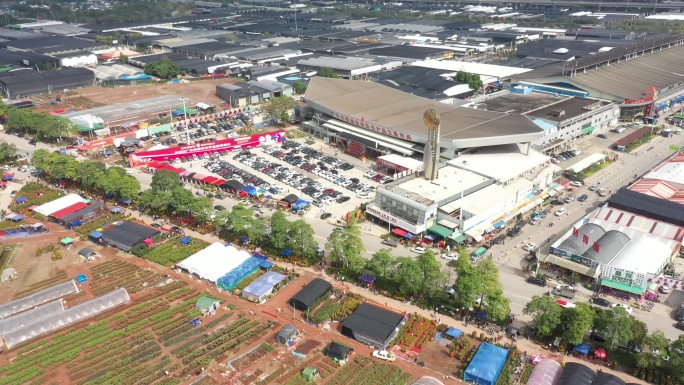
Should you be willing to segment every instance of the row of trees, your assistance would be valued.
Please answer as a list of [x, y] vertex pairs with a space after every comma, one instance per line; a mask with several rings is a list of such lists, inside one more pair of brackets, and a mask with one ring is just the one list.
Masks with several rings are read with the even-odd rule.
[[107, 168], [103, 162], [79, 161], [67, 155], [63, 155], [43, 149], [34, 151], [31, 161], [34, 167], [48, 179], [55, 181], [65, 180], [77, 183], [84, 189], [106, 196], [110, 196], [118, 198], [137, 198], [141, 188], [139, 181], [135, 177], [127, 175], [125, 169], [116, 166]]
[[0, 142], [0, 163], [4, 163], [12, 161], [16, 159], [17, 149], [15, 145], [7, 142], [2, 141], [4, 142]]
[[204, 195], [195, 196], [193, 193], [182, 185], [178, 173], [166, 170], [159, 170], [153, 175], [150, 188], [142, 192], [136, 200], [140, 211], [163, 215], [169, 215], [179, 217], [191, 217], [197, 222], [203, 223], [210, 220], [214, 210], [208, 197]]
[[6, 130], [16, 131], [31, 135], [38, 140], [48, 142], [55, 142], [59, 139], [67, 138], [71, 137], [78, 132], [78, 128], [70, 121], [62, 117], [50, 114], [46, 112], [35, 112], [29, 108], [18, 108], [0, 103], [0, 123], [4, 124]]
[[176, 77], [181, 71], [180, 67], [174, 62], [167, 58], [162, 58], [161, 60], [154, 62], [146, 63], [143, 69], [145, 74], [157, 77], [163, 79], [168, 79]]

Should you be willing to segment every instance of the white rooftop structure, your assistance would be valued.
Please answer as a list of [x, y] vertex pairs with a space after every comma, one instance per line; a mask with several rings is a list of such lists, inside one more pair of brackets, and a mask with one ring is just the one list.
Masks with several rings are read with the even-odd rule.
[[428, 60], [412, 62], [412, 65], [426, 68], [430, 68], [457, 72], [460, 71], [487, 76], [495, 77], [498, 79], [504, 78], [531, 71], [531, 69], [479, 63], [447, 60], [448, 61]]
[[667, 181], [676, 183], [684, 185], [684, 162], [676, 162], [670, 161], [655, 169], [651, 171], [644, 176], [644, 179], [654, 179]]
[[424, 166], [423, 162], [412, 158], [406, 157], [396, 154], [390, 154], [376, 158], [393, 164], [394, 164], [412, 171], [418, 172], [423, 170]]
[[670, 20], [680, 21], [684, 21], [684, 13], [658, 13], [660, 14], [655, 14], [644, 17], [647, 19]]
[[575, 163], [571, 166], [566, 169], [575, 173], [579, 173], [595, 164], [604, 160], [606, 156], [603, 154], [598, 153], [594, 153]]
[[526, 176], [530, 179], [534, 177], [536, 173], [529, 171], [541, 167], [553, 167], [561, 169], [550, 163], [550, 157], [537, 151], [530, 149], [527, 155], [521, 152], [520, 145], [516, 144], [478, 148], [476, 153], [463, 154], [447, 163], [458, 168], [464, 168], [470, 171], [496, 179], [498, 183], [503, 183], [522, 176]]
[[448, 166], [440, 169], [438, 179], [432, 181], [428, 181], [422, 178], [414, 178], [400, 184], [389, 188], [389, 190], [401, 195], [407, 196], [416, 195], [423, 199], [429, 199], [436, 203], [455, 196], [459, 196], [461, 189], [468, 190], [487, 182], [490, 178], [478, 174], [467, 170], [462, 170], [455, 167]]
[[77, 194], [70, 194], [52, 201], [37, 207], [33, 211], [47, 217], [56, 212], [60, 210], [80, 202], [85, 202], [84, 198]]
[[607, 231], [614, 229], [624, 232], [631, 237], [633, 232], [637, 231], [643, 234], [648, 234], [670, 240], [675, 241], [675, 244], [682, 241], [684, 234], [684, 228], [671, 224], [632, 213], [604, 205], [589, 221], [598, 225]]
[[644, 235], [630, 241], [624, 249], [611, 261], [610, 266], [614, 268], [637, 272], [643, 274], [647, 273], [656, 274], [660, 273], [660, 269], [671, 257], [672, 251], [669, 247], [655, 238]]
[[194, 254], [177, 264], [177, 266], [208, 281], [215, 282], [221, 277], [225, 275], [251, 257], [249, 253], [243, 250], [238, 250], [232, 246], [225, 246], [224, 244], [216, 242], [204, 249]]

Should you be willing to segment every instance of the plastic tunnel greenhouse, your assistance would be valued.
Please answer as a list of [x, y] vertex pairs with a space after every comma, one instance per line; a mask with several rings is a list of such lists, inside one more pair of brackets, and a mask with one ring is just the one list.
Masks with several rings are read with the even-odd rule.
[[75, 306], [46, 319], [34, 322], [14, 331], [10, 332], [3, 336], [8, 349], [19, 344], [34, 338], [51, 332], [55, 330], [93, 316], [130, 301], [129, 295], [123, 287], [112, 292]]
[[50, 287], [25, 297], [15, 300], [0, 306], [0, 319], [5, 318], [11, 315], [34, 307], [64, 296], [71, 294], [78, 293], [79, 289], [74, 281], [70, 279], [70, 281]]
[[262, 260], [254, 257], [250, 257], [228, 273], [218, 279], [216, 283], [219, 288], [226, 291], [234, 289], [237, 284], [247, 277], [255, 272], [259, 267]]
[[9, 317], [0, 321], [0, 337], [12, 331], [22, 328], [28, 324], [43, 320], [53, 316], [64, 311], [64, 307], [61, 299], [38, 307], [20, 314]]
[[530, 376], [527, 383], [529, 385], [554, 385], [558, 384], [561, 375], [563, 371], [563, 369], [557, 361], [550, 359], [542, 359], [535, 367]]

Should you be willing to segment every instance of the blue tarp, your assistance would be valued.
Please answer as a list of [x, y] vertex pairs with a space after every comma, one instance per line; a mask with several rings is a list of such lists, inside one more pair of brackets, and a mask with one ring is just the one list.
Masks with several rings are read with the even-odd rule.
[[672, 98], [672, 103], [677, 103], [683, 101], [684, 101], [684, 95], [682, 95], [677, 97], [673, 99]]
[[79, 283], [83, 283], [87, 282], [87, 277], [83, 274], [81, 274], [76, 277], [76, 278]]
[[123, 210], [119, 207], [115, 207], [110, 210], [111, 213], [118, 213], [122, 211]]
[[79, 220], [75, 220], [70, 223], [71, 228], [72, 227], [74, 227], [82, 225], [82, 222]]
[[503, 227], [505, 225], [505, 221], [501, 220], [497, 222], [492, 226], [496, 229]]
[[285, 275], [271, 271], [264, 274], [249, 285], [243, 290], [244, 293], [249, 295], [254, 296], [259, 298], [271, 291], [273, 287], [284, 279], [285, 279]]
[[476, 318], [480, 320], [487, 320], [487, 312], [483, 310], [479, 310], [476, 314]]
[[470, 364], [464, 373], [464, 380], [471, 381], [479, 385], [494, 385], [498, 379], [507, 357], [508, 352], [507, 350], [488, 343], [482, 343]]
[[132, 203], [132, 199], [131, 198], [123, 197], [119, 199], [119, 203], [120, 202], [124, 204], [130, 204]]
[[415, 235], [409, 232], [408, 232], [402, 236], [407, 239], [411, 239], [414, 238]]
[[587, 355], [590, 351], [591, 347], [587, 344], [579, 344], [581, 345], [577, 345], [573, 350], [585, 355]]
[[261, 260], [260, 265], [258, 265], [262, 268], [267, 270], [271, 268], [274, 264], [265, 260]]
[[292, 206], [292, 208], [295, 210], [301, 210], [308, 206], [310, 203], [311, 202], [302, 199], [298, 199]]
[[133, 80], [138, 80], [151, 79], [151, 76], [146, 74], [139, 74], [135, 75], [125, 76], [120, 77], [120, 80], [128, 81]]
[[462, 331], [453, 327], [449, 327], [446, 332], [446, 335], [453, 338], [459, 338], [463, 333]]
[[229, 272], [229, 273], [221, 277], [217, 281], [217, 285], [220, 289], [225, 290], [230, 290], [234, 289], [237, 284], [257, 270], [261, 261], [259, 258], [250, 257], [237, 267]]
[[184, 245], [185, 245], [189, 244], [192, 240], [192, 238], [188, 237], [184, 237], [179, 240], [179, 242]]
[[256, 193], [256, 188], [248, 185], [241, 188], [240, 191], [243, 191], [251, 195]]
[[373, 284], [376, 280], [376, 276], [365, 274], [361, 274], [359, 277], [359, 281], [370, 284]]
[[280, 252], [281, 256], [288, 257], [293, 254], [293, 250], [289, 249], [285, 249]]
[[243, 236], [242, 238], [241, 236], [240, 242], [243, 243], [248, 243], [249, 241], [249, 237], [245, 236]]
[[177, 117], [185, 115], [186, 114], [182, 111], [176, 110], [172, 111], [171, 113], [173, 117]]
[[268, 260], [268, 257], [260, 253], [257, 253], [253, 254], [253, 257], [260, 259], [264, 261]]
[[19, 221], [25, 218], [24, 217], [22, 214], [12, 213], [8, 215], [4, 218], [13, 221]]
[[113, 155], [113, 152], [110, 150], [105, 151], [105, 156], [108, 156]]
[[88, 235], [93, 238], [98, 239], [102, 237], [102, 232], [96, 231], [93, 232]]
[[21, 196], [17, 198], [16, 197], [16, 202], [18, 203], [22, 203], [27, 201], [27, 198], [25, 196]]

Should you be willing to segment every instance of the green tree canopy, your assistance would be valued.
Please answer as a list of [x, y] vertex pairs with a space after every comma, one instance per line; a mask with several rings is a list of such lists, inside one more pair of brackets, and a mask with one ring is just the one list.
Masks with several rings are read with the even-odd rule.
[[640, 345], [642, 350], [641, 353], [637, 354], [637, 366], [641, 368], [651, 368], [664, 366], [665, 359], [668, 355], [668, 350], [670, 346], [670, 341], [667, 339], [662, 331], [658, 330], [645, 336]]
[[169, 191], [174, 190], [174, 188], [181, 186], [179, 174], [168, 170], [160, 170], [155, 172], [152, 178], [152, 181], [150, 186], [152, 190]]
[[588, 330], [592, 330], [594, 321], [594, 311], [590, 305], [581, 302], [576, 304], [576, 307], [564, 309], [562, 313], [565, 324], [565, 331], [563, 335], [564, 340], [571, 344], [578, 344], [582, 343], [585, 334]]
[[298, 80], [296, 80], [292, 85], [295, 94], [301, 94], [305, 93], [307, 87], [306, 86], [302, 81]]
[[218, 227], [223, 231], [230, 232], [235, 235], [246, 235], [248, 229], [251, 225], [254, 217], [254, 213], [253, 209], [247, 207], [242, 203], [238, 203], [231, 211], [226, 210], [219, 212], [216, 216], [214, 220]]
[[339, 75], [332, 70], [334, 69], [327, 67], [321, 67], [317, 73], [317, 76], [329, 78], [339, 78]]
[[546, 296], [533, 296], [531, 300], [528, 302], [523, 310], [523, 314], [531, 316], [536, 327], [537, 333], [540, 336], [550, 336], [561, 323], [562, 308], [558, 305], [552, 297]]
[[471, 89], [476, 90], [482, 88], [483, 84], [479, 74], [475, 74], [462, 71], [458, 71], [454, 79], [456, 82], [468, 84]]
[[310, 224], [301, 219], [292, 222], [289, 226], [289, 235], [288, 248], [292, 250], [296, 254], [312, 262], [316, 255], [318, 245], [314, 238], [314, 231]]
[[180, 67], [174, 62], [167, 58], [164, 58], [159, 61], [148, 63], [144, 66], [144, 73], [153, 76], [163, 79], [169, 79], [175, 77], [182, 72], [181, 71]]
[[612, 310], [601, 310], [597, 312], [594, 321], [595, 329], [605, 336], [607, 347], [612, 350], [619, 344], [622, 343], [627, 344], [633, 339], [632, 320], [631, 318], [624, 309], [618, 307]]
[[297, 107], [297, 103], [292, 97], [288, 96], [281, 96], [269, 99], [266, 105], [268, 110], [269, 117], [278, 121], [284, 121], [289, 120], [289, 115], [292, 110]]
[[6, 162], [15, 160], [16, 155], [17, 153], [17, 149], [15, 145], [14, 144], [3, 141], [1, 142], [0, 143], [0, 162]]
[[376, 275], [384, 278], [388, 277], [392, 272], [397, 263], [396, 259], [392, 256], [391, 252], [392, 251], [388, 248], [378, 250], [366, 264], [366, 268], [372, 272]]
[[270, 242], [271, 246], [277, 250], [281, 250], [287, 248], [287, 242], [290, 223], [287, 219], [284, 212], [282, 210], [278, 210], [270, 217], [270, 231], [271, 229]]

